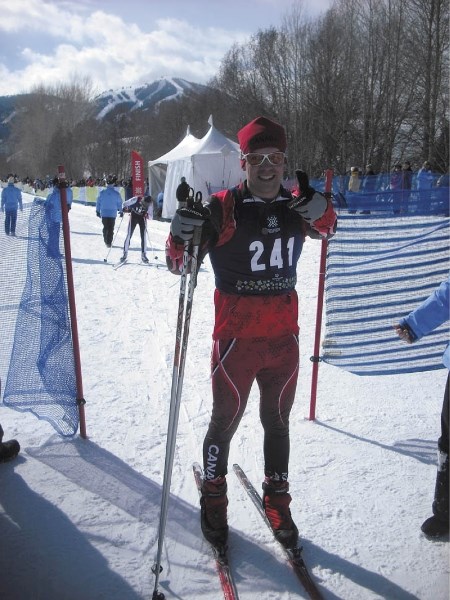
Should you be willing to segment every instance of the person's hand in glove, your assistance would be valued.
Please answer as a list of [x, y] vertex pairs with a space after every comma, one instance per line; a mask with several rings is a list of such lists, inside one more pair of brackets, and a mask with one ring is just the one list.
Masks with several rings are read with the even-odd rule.
[[205, 221], [209, 219], [210, 215], [210, 210], [207, 206], [203, 206], [201, 202], [196, 202], [192, 205], [178, 209], [172, 220], [170, 228], [171, 233], [176, 243], [183, 243], [192, 241], [194, 234], [194, 229], [197, 227], [202, 227]]
[[400, 338], [410, 344], [417, 340], [417, 336], [409, 326], [405, 323], [400, 323], [402, 324], [397, 324], [393, 326], [396, 332]]
[[96, 211], [96, 216], [100, 218], [101, 216], [100, 212], [98, 211]]
[[309, 223], [311, 223], [320, 218], [324, 213], [327, 207], [327, 201], [324, 195], [313, 188], [309, 185], [309, 178], [305, 171], [297, 170], [295, 171], [298, 183], [298, 196], [289, 202], [289, 207], [297, 212], [303, 219]]

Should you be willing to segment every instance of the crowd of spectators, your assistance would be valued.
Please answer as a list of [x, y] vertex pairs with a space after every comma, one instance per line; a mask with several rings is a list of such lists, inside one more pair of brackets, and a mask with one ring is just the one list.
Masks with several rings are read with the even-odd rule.
[[[33, 188], [35, 192], [44, 190], [53, 187], [53, 181], [55, 176], [46, 175], [44, 178], [36, 178], [34, 179], [28, 176], [21, 179], [17, 174], [14, 174], [14, 182], [24, 185], [28, 185]], [[106, 185], [105, 181], [105, 177], [95, 177], [89, 176], [89, 177], [77, 179], [68, 177], [67, 182], [70, 187], [102, 187]], [[129, 190], [132, 185], [132, 179], [130, 178], [118, 180], [116, 186], [118, 187], [122, 187]], [[7, 180], [7, 176], [1, 178], [1, 180], [6, 186]]]

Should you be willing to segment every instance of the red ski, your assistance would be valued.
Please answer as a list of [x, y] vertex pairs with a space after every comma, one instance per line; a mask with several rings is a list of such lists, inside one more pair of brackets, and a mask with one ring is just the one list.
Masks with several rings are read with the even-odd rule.
[[[298, 547], [291, 549], [286, 548], [280, 542], [280, 545], [284, 552], [288, 561], [295, 573], [301, 584], [309, 596], [311, 600], [323, 600], [323, 597], [315, 582], [312, 578], [302, 556], [302, 547]], [[238, 464], [234, 464], [233, 468], [239, 480], [256, 507], [269, 529], [273, 533], [272, 527], [265, 514], [262, 503], [261, 497], [242, 469]]]
[[[223, 593], [224, 600], [238, 600], [238, 594], [230, 567], [227, 554], [227, 548], [223, 547], [217, 547], [209, 543], [214, 557], [219, 578]], [[193, 463], [193, 470], [195, 481], [200, 495], [203, 476], [203, 472], [202, 467], [197, 463]]]

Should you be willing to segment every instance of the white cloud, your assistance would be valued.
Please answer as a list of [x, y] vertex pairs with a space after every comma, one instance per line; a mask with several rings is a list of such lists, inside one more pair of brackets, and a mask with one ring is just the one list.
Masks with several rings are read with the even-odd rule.
[[[6, 61], [1, 65], [4, 75], [0, 83], [0, 96], [29, 90], [38, 83], [50, 83], [69, 80], [74, 73], [90, 76], [96, 91], [131, 85], [144, 80], [151, 81], [163, 75], [179, 76], [200, 82], [204, 82], [216, 73], [221, 60], [234, 41], [244, 41], [245, 33], [224, 31], [219, 28], [194, 26], [186, 21], [175, 19], [158, 19], [153, 30], [143, 31], [138, 25], [126, 23], [119, 17], [103, 11], [96, 11], [84, 17], [37, 0], [22, 0], [18, 3], [31, 17], [19, 20], [18, 7], [8, 8], [0, 23], [0, 29], [15, 33], [25, 45], [20, 54], [20, 59], [26, 65], [18, 69], [11, 69]], [[50, 52], [27, 47], [26, 34], [27, 30], [42, 31], [48, 44], [50, 40], [53, 45]]]
[[[176, 76], [203, 83], [216, 74], [224, 55], [235, 41], [241, 43], [252, 33], [243, 29], [254, 24], [249, 18], [243, 18], [243, 3], [229, 0], [235, 18], [233, 27], [217, 27], [216, 23], [221, 23], [220, 10], [227, 10], [227, 6], [199, 0], [190, 4], [169, 0], [145, 3], [129, 0], [118, 4], [113, 0], [104, 3], [97, 0], [62, 1], [28, 0], [16, 0], [3, 7], [0, 22], [0, 35], [5, 34], [12, 43], [4, 44], [0, 53], [0, 96], [28, 91], [37, 84], [71, 81], [74, 75], [89, 76], [96, 92], [116, 87], [128, 86], [151, 81], [165, 75]], [[287, 0], [256, 0], [260, 11], [282, 4], [274, 14], [281, 17], [281, 12], [288, 9]], [[207, 6], [211, 13], [202, 20], [197, 15]], [[182, 15], [176, 18], [168, 15], [173, 13]], [[137, 22], [129, 22], [131, 14]], [[189, 7], [196, 10], [194, 17]], [[318, 3], [330, 0], [313, 0]]]

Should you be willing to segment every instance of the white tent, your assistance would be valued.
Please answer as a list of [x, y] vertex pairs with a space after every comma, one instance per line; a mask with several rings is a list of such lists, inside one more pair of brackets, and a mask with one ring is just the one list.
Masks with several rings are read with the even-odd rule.
[[170, 163], [180, 159], [189, 154], [199, 142], [199, 138], [192, 135], [188, 126], [188, 128], [185, 136], [177, 146], [156, 160], [148, 162], [149, 172], [149, 191], [153, 198], [156, 198], [159, 192], [164, 190], [168, 165]]
[[205, 200], [213, 192], [237, 185], [243, 178], [243, 172], [240, 165], [240, 152], [238, 144], [227, 138], [214, 127], [211, 118], [209, 120], [210, 128], [206, 135], [200, 140], [191, 135], [188, 131], [184, 139], [174, 149], [155, 160], [148, 162], [150, 194], [155, 195], [164, 188], [163, 218], [172, 218], [177, 208], [176, 190], [183, 175], [195, 192], [201, 192]]

